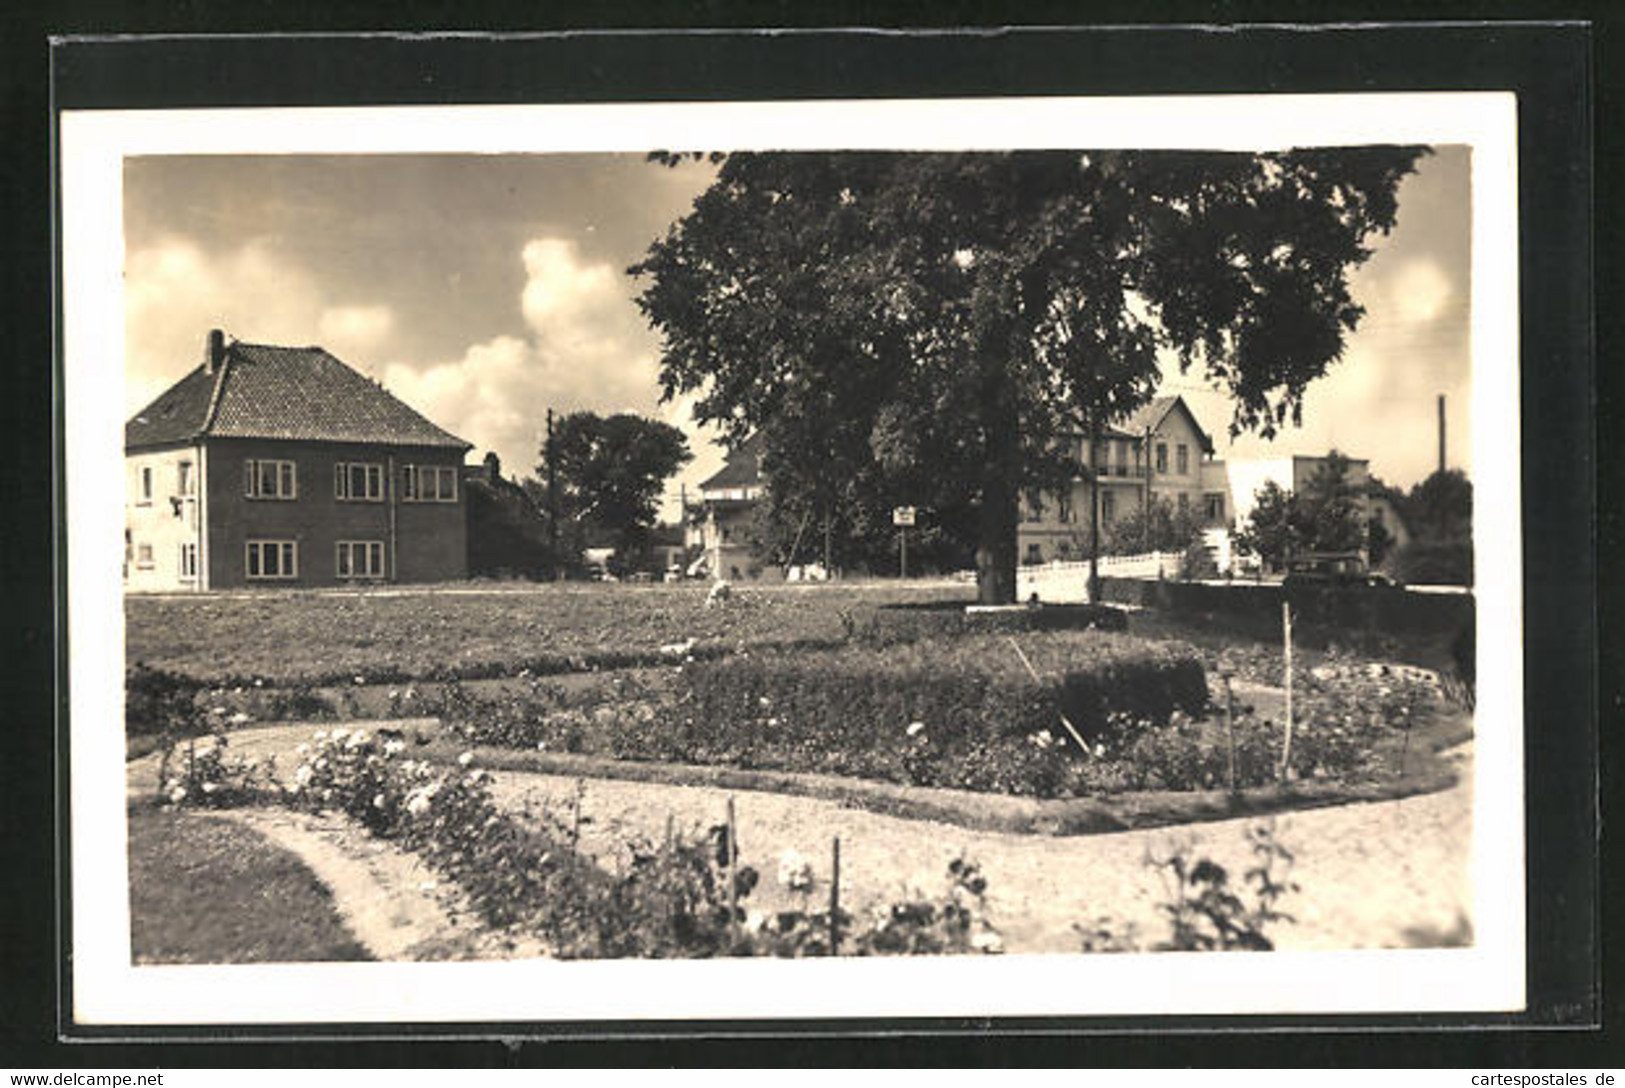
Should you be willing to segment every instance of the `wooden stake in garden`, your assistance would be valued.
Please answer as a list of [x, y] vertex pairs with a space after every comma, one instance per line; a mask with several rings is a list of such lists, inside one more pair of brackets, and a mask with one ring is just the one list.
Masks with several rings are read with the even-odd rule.
[[726, 873], [730, 926], [737, 923], [737, 856], [735, 806], [734, 799], [731, 795], [727, 800], [726, 811]]
[[[1058, 710], [1058, 715], [1061, 722], [1087, 757], [1093, 758], [1094, 754], [1073, 724], [1064, 712]], [[1013, 637], [1007, 635], [1007, 639], [1035, 682], [1042, 684], [1043, 680]]]
[[1235, 738], [1233, 720], [1233, 694], [1230, 675], [1225, 672], [1222, 676], [1225, 692], [1225, 720], [1228, 750], [1227, 763], [1229, 792], [1233, 795], [1237, 793], [1235, 753]]
[[831, 956], [838, 955], [840, 937], [839, 928], [840, 840], [837, 835], [832, 841], [832, 855], [829, 912], [829, 935]]
[[1283, 749], [1279, 777], [1285, 781], [1290, 765], [1293, 724], [1293, 683], [1291, 607], [1289, 602], [1283, 601], [1282, 607], [1285, 683], [1285, 716]]

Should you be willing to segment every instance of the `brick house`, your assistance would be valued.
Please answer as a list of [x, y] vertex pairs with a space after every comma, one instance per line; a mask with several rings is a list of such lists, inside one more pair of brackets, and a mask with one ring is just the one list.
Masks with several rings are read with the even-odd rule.
[[248, 586], [326, 586], [371, 582], [424, 582], [463, 578], [468, 572], [466, 515], [459, 471], [470, 444], [441, 429], [364, 376], [318, 347], [288, 347], [230, 342], [217, 329], [209, 334], [203, 362], [125, 424], [126, 516], [125, 586], [137, 590], [201, 590]]

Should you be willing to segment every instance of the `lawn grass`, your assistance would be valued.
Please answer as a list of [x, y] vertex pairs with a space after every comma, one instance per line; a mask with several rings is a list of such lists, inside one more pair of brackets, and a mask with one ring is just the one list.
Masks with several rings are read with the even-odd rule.
[[[688, 642], [709, 649], [835, 641], [881, 606], [901, 601], [972, 599], [974, 590], [963, 586], [738, 586], [726, 607], [706, 608], [706, 587], [690, 585], [606, 585], [571, 583], [479, 592], [386, 592], [338, 595], [296, 591], [245, 596], [126, 597], [126, 659], [208, 680], [259, 676], [271, 683], [326, 683], [338, 678], [388, 679], [506, 674], [538, 659], [581, 658], [582, 672], [603, 655], [658, 656], [661, 647]], [[624, 659], [610, 662], [613, 668], [650, 662]]]
[[262, 835], [226, 818], [133, 806], [129, 812], [129, 848], [132, 957], [136, 964], [209, 964], [353, 961], [371, 959], [338, 918], [328, 890], [295, 855], [269, 842]]

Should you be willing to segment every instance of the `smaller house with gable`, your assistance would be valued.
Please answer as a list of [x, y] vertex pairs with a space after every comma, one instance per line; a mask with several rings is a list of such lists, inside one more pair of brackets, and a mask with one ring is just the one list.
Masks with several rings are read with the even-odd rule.
[[137, 590], [202, 590], [232, 587], [325, 586], [374, 582], [427, 582], [463, 578], [468, 572], [467, 527], [460, 471], [470, 444], [450, 434], [320, 347], [285, 347], [232, 341], [216, 329], [208, 334], [203, 361], [125, 424], [126, 500], [125, 586]]
[[1145, 509], [1151, 500], [1164, 501], [1177, 512], [1194, 515], [1203, 526], [1223, 528], [1233, 524], [1234, 507], [1225, 463], [1214, 459], [1214, 444], [1182, 396], [1158, 396], [1117, 425], [1106, 429], [1092, 451], [1087, 437], [1075, 435], [1070, 438], [1080, 470], [1067, 491], [1024, 501], [1018, 531], [1018, 558], [1028, 564], [1088, 557], [1091, 503], [1099, 502], [1099, 525], [1103, 535], [1114, 522]]

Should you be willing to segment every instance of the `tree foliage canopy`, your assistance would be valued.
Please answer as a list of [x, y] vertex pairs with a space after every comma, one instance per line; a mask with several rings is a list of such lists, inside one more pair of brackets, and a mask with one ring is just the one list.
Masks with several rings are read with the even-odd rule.
[[1255, 504], [1247, 523], [1238, 535], [1241, 546], [1259, 555], [1270, 566], [1279, 567], [1293, 554], [1304, 552], [1352, 552], [1368, 546], [1369, 532], [1360, 490], [1349, 479], [1350, 460], [1334, 449], [1299, 493], [1288, 492], [1271, 479], [1255, 494]]
[[1424, 151], [1416, 147], [1359, 147], [1248, 154], [1118, 151], [740, 153], [721, 159], [716, 182], [630, 272], [644, 281], [637, 303], [664, 340], [661, 379], [665, 396], [693, 395], [697, 420], [721, 425], [735, 442], [756, 429], [768, 436], [764, 463], [775, 503], [803, 502], [839, 514], [846, 487], [971, 519], [983, 570], [1007, 567], [1013, 595], [1016, 494], [1021, 489], [1054, 488], [1076, 469], [1064, 438], [1127, 416], [1156, 392], [1159, 352], [1170, 352], [1234, 398], [1232, 429], [1269, 433], [1299, 415], [1305, 387], [1335, 361], [1361, 314], [1346, 275], [1369, 255], [1367, 240], [1394, 225], [1397, 185]]
[[584, 411], [564, 415], [556, 422], [551, 447], [544, 441], [537, 470], [540, 482], [548, 479], [550, 455], [557, 475], [558, 509], [560, 521], [574, 521], [616, 533], [624, 547], [630, 546], [654, 524], [664, 485], [692, 456], [683, 432], [668, 424], [628, 412], [604, 417]]

